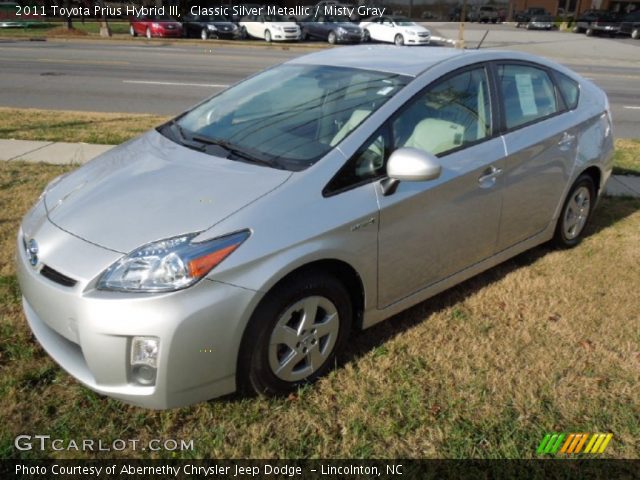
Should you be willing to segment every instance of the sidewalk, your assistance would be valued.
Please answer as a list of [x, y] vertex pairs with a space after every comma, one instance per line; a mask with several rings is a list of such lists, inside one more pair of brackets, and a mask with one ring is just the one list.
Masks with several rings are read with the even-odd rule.
[[[81, 143], [48, 142], [38, 141], [6, 140], [0, 140], [0, 161], [22, 161], [36, 163], [40, 162], [54, 164], [83, 164], [114, 147], [113, 145], [101, 145]], [[640, 176], [631, 176], [615, 175], [610, 178], [606, 188], [606, 194], [610, 196], [624, 196], [640, 198]]]

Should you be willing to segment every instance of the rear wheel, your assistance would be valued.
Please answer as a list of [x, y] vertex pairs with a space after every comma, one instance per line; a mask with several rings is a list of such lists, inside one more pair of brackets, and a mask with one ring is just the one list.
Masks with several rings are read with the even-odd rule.
[[586, 36], [593, 36], [595, 32], [594, 31], [592, 28], [587, 28], [586, 33], [585, 31]]
[[208, 39], [209, 37], [209, 35], [207, 29], [202, 29], [201, 31], [200, 38], [204, 41]]
[[397, 34], [395, 37], [394, 41], [395, 45], [399, 46], [403, 46], [404, 44], [404, 38], [401, 34]]
[[631, 38], [634, 39], [640, 39], [640, 28], [634, 28], [631, 34]]
[[366, 28], [363, 33], [363, 40], [364, 42], [368, 42], [372, 40], [371, 39], [370, 33]]
[[132, 37], [136, 37], [137, 35], [137, 34], [133, 26], [131, 24], [129, 31], [129, 32]]
[[332, 44], [332, 45], [337, 43], [337, 36], [335, 32], [331, 31], [328, 35], [328, 43]]
[[248, 34], [246, 28], [247, 27], [242, 26], [240, 30], [240, 38], [242, 39], [246, 39], [248, 38]]
[[560, 217], [558, 220], [554, 237], [554, 242], [559, 246], [565, 248], [569, 248], [577, 245], [582, 240], [585, 227], [591, 215], [595, 201], [595, 186], [593, 180], [589, 175], [583, 174], [576, 181], [572, 187], [563, 206]]
[[336, 355], [343, 347], [351, 327], [352, 307], [349, 295], [342, 283], [334, 277], [320, 272], [306, 272], [291, 277], [280, 284], [264, 298], [252, 316], [242, 341], [237, 370], [239, 388], [244, 392], [270, 395], [285, 394], [306, 383], [312, 382], [327, 372], [335, 362]]

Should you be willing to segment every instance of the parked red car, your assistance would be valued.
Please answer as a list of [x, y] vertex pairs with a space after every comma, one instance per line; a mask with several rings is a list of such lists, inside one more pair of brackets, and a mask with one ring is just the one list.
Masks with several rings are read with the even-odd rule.
[[138, 17], [130, 22], [130, 32], [131, 36], [145, 35], [147, 38], [158, 37], [182, 37], [182, 24], [178, 22], [175, 18], [169, 16], [150, 15]]

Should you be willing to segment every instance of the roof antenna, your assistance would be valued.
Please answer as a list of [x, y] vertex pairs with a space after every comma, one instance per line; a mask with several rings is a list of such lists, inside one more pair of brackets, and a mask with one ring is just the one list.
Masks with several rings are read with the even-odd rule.
[[480, 49], [481, 46], [487, 36], [489, 32], [489, 30], [486, 30], [486, 31], [478, 45], [477, 44], [476, 49]]

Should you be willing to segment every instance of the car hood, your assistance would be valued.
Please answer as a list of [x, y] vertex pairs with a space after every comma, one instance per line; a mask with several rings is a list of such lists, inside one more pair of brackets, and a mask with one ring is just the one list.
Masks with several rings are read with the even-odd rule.
[[334, 26], [341, 27], [348, 31], [351, 31], [356, 32], [361, 31], [361, 30], [360, 26], [354, 24], [349, 22], [338, 22], [331, 24]]
[[397, 28], [401, 30], [414, 32], [419, 33], [430, 33], [430, 31], [424, 27], [417, 25], [413, 25], [415, 26], [398, 26]]
[[141, 137], [113, 149], [65, 177], [45, 192], [45, 203], [50, 221], [67, 232], [90, 242], [118, 252], [127, 253], [146, 243], [183, 234], [205, 230], [280, 186], [291, 176], [291, 172], [208, 155], [176, 144], [154, 130]]

